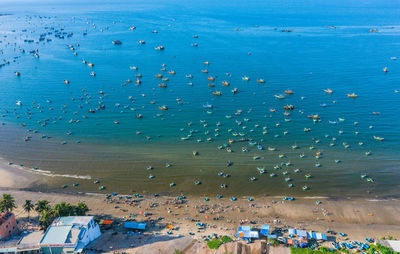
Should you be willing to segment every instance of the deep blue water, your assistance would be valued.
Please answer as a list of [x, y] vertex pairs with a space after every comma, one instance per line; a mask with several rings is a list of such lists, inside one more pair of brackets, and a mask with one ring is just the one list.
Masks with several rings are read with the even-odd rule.
[[[160, 1], [154, 2], [127, 1], [123, 2], [64, 2], [58, 3], [4, 2], [1, 11], [10, 15], [0, 16], [1, 59], [11, 62], [0, 68], [0, 110], [4, 124], [1, 129], [1, 156], [13, 161], [65, 174], [89, 175], [94, 179], [100, 178], [110, 190], [125, 191], [130, 189], [132, 184], [139, 190], [171, 191], [167, 184], [174, 181], [180, 191], [199, 193], [218, 192], [220, 183], [228, 182], [227, 193], [264, 194], [286, 193], [304, 196], [301, 186], [308, 185], [311, 195], [350, 194], [365, 195], [366, 191], [376, 195], [398, 194], [400, 137], [400, 123], [398, 110], [400, 103], [400, 66], [393, 57], [400, 57], [400, 6], [398, 1], [289, 1], [282, 2], [240, 1], [219, 2], [207, 1]], [[238, 138], [247, 138], [264, 146], [261, 152], [246, 142], [232, 144], [233, 154], [216, 148]], [[296, 108], [287, 116], [283, 115], [283, 106], [291, 104]], [[272, 166], [290, 161], [293, 165], [275, 171]], [[290, 89], [295, 92], [281, 100], [274, 97]], [[219, 171], [231, 173], [231, 179], [216, 178]], [[376, 183], [368, 183], [359, 176], [366, 172]], [[295, 187], [289, 190], [284, 180], [290, 176]], [[90, 181], [82, 184], [85, 190], [97, 189]], [[268, 173], [262, 176], [258, 173], [256, 166], [264, 166]], [[141, 73], [141, 85], [135, 85], [135, 74]], [[315, 123], [306, 116], [320, 115], [320, 121]], [[193, 189], [194, 179], [202, 180], [203, 184]], [[93, 69], [82, 63], [82, 59], [95, 64]], [[347, 98], [347, 93], [357, 93], [358, 99]], [[170, 80], [162, 82], [155, 74], [161, 74]], [[157, 165], [151, 173], [144, 168], [148, 165]], [[201, 106], [207, 103], [214, 105], [211, 111]], [[164, 170], [165, 161], [171, 162], [174, 166]], [[304, 180], [305, 173], [313, 174], [312, 180]], [[162, 44], [166, 50], [158, 51], [153, 48]], [[328, 87], [334, 91], [330, 96], [323, 91]], [[121, 40], [123, 45], [112, 45], [113, 40]], [[87, 111], [98, 108], [99, 104], [106, 106], [92, 113]], [[240, 151], [244, 145], [250, 150], [247, 154]], [[386, 138], [383, 142], [374, 140], [373, 136]], [[267, 147], [277, 147], [277, 152], [267, 151]], [[320, 159], [314, 158], [317, 151], [323, 152]], [[276, 172], [279, 178], [269, 178], [271, 172]], [[158, 110], [161, 105], [167, 105], [168, 111]], [[250, 176], [256, 176], [259, 181], [249, 182]], [[266, 79], [266, 84], [256, 83], [259, 78]], [[214, 91], [221, 91], [223, 96], [213, 96]], [[36, 49], [40, 58], [28, 52]], [[224, 166], [228, 160], [234, 162], [231, 167]], [[152, 180], [146, 179], [150, 173], [157, 177]], [[193, 158], [192, 151], [199, 151], [199, 156]], [[225, 80], [231, 83], [226, 87], [220, 83]], [[306, 158], [299, 159], [299, 153], [306, 153]], [[249, 76], [251, 81], [242, 81], [243, 76]], [[145, 40], [147, 44], [139, 45], [137, 40]], [[138, 71], [131, 70], [129, 66], [138, 66]], [[206, 79], [211, 76], [216, 79], [213, 83]], [[254, 155], [259, 155], [261, 160], [252, 160]], [[301, 168], [301, 173], [293, 173], [295, 168]], [[167, 84], [167, 88], [157, 87], [161, 83]], [[191, 132], [192, 138], [181, 140]], [[236, 95], [230, 91], [235, 88], [239, 89]], [[88, 75], [92, 70], [96, 73], [95, 77]], [[241, 115], [233, 115], [238, 110], [242, 110]], [[295, 143], [300, 149], [290, 149]], [[278, 154], [285, 154], [287, 158], [279, 158]], [[304, 128], [311, 128], [311, 132], [304, 132]], [[55, 37], [60, 32], [64, 39]], [[318, 161], [323, 167], [314, 167]], [[333, 163], [338, 158], [343, 163]], [[23, 42], [32, 38], [33, 43]], [[78, 156], [80, 163], [73, 163]], [[161, 71], [163, 63], [167, 71]], [[38, 42], [41, 34], [45, 39]], [[175, 75], [167, 74], [174, 69]], [[192, 73], [193, 79], [185, 78]], [[61, 178], [55, 185], [66, 180]], [[339, 122], [333, 126], [329, 121]], [[208, 75], [200, 72], [207, 69]], [[143, 119], [135, 118], [140, 113]], [[370, 150], [371, 156], [364, 155]]]

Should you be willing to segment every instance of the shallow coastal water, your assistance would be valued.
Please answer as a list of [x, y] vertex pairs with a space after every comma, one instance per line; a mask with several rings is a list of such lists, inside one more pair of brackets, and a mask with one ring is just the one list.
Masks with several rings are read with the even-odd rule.
[[[45, 175], [59, 175], [36, 184], [34, 188], [59, 191], [65, 183], [69, 191], [98, 191], [99, 185], [106, 186], [105, 192], [172, 192], [176, 193], [238, 195], [274, 195], [385, 196], [398, 194], [400, 176], [398, 152], [400, 148], [399, 96], [400, 62], [390, 58], [400, 56], [400, 22], [397, 2], [346, 3], [346, 10], [324, 2], [293, 1], [290, 5], [233, 2], [228, 4], [160, 2], [150, 4], [146, 2], [103, 4], [98, 5], [62, 3], [51, 7], [44, 2], [36, 5], [30, 3], [21, 9], [12, 4], [4, 4], [4, 12], [12, 15], [0, 16], [1, 58], [11, 62], [0, 68], [0, 109], [2, 125], [0, 129], [0, 156], [30, 169], [37, 166]], [[295, 92], [281, 100], [274, 97], [290, 89]], [[237, 142], [241, 139], [247, 139], [263, 146], [261, 151], [247, 142]], [[217, 146], [229, 146], [229, 139], [237, 141], [231, 145], [231, 154]], [[289, 115], [283, 115], [285, 105], [295, 105]], [[135, 85], [135, 74], [141, 73], [141, 85]], [[319, 114], [320, 121], [314, 122], [306, 116]], [[359, 97], [354, 99], [347, 98], [346, 94], [355, 92]], [[82, 63], [82, 59], [94, 63], [93, 69]], [[170, 80], [162, 82], [155, 74], [161, 74]], [[219, 177], [218, 172], [230, 173], [230, 178]], [[267, 173], [260, 175], [256, 167], [264, 167]], [[39, 59], [28, 51], [38, 49]], [[113, 40], [121, 40], [123, 45], [112, 45]], [[162, 52], [153, 49], [160, 45], [166, 47]], [[374, 183], [360, 177], [366, 173]], [[213, 104], [213, 109], [203, 108], [203, 104]], [[221, 85], [223, 80], [230, 81], [229, 87]], [[325, 88], [333, 89], [333, 94], [324, 93]], [[213, 96], [214, 91], [221, 91], [223, 96]], [[167, 105], [168, 111], [159, 110], [161, 105]], [[385, 137], [382, 143], [372, 136]], [[139, 45], [138, 40], [145, 40], [147, 44]], [[166, 88], [158, 87], [160, 83], [168, 84]], [[262, 77], [267, 83], [256, 83]], [[168, 71], [160, 71], [163, 63]], [[277, 151], [268, 151], [268, 147], [275, 147]], [[228, 188], [221, 189], [220, 184], [226, 184]], [[303, 191], [302, 186], [309, 186], [309, 190]], [[132, 70], [129, 66], [137, 66], [138, 70]], [[238, 94], [230, 92], [238, 87]], [[247, 147], [248, 152], [242, 152], [242, 147]], [[214, 82], [207, 80], [211, 76], [215, 78]], [[315, 156], [317, 152], [321, 153], [319, 160]], [[305, 174], [313, 175], [307, 181]], [[95, 77], [88, 74], [92, 71], [96, 73]], [[273, 169], [282, 163], [281, 169]], [[253, 175], [257, 181], [249, 181]], [[99, 178], [100, 184], [92, 184]], [[167, 74], [174, 69], [175, 75]], [[249, 81], [241, 80], [248, 75]], [[176, 186], [168, 187], [172, 181]]]

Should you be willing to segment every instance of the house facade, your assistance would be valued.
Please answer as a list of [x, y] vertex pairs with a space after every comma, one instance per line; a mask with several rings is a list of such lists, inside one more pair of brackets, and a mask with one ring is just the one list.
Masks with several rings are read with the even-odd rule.
[[12, 213], [4, 213], [0, 215], [0, 240], [3, 240], [9, 238], [9, 237], [18, 233], [18, 227], [16, 222], [15, 215]]

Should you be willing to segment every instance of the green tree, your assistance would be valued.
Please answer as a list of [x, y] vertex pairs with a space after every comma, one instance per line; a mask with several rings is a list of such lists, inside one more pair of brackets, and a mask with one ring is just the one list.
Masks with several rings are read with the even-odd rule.
[[13, 209], [17, 207], [15, 201], [13, 197], [9, 194], [4, 193], [0, 201], [0, 210], [3, 212], [12, 212]]
[[40, 214], [41, 214], [45, 211], [49, 211], [51, 208], [48, 201], [46, 200], [40, 200], [36, 203], [35, 210]]
[[46, 230], [52, 223], [55, 217], [53, 212], [49, 210], [44, 210], [41, 214], [41, 216], [39, 220], [39, 226], [44, 230]]
[[23, 206], [23, 208], [28, 214], [28, 221], [30, 218], [30, 213], [34, 208], [35, 207], [31, 200], [25, 200], [25, 202]]
[[88, 205], [87, 207], [86, 203], [82, 202], [78, 202], [77, 206], [75, 208], [75, 212], [77, 216], [85, 216], [86, 214], [89, 210]]
[[69, 216], [75, 215], [75, 207], [68, 203], [63, 202], [58, 204], [57, 204], [52, 208], [53, 213], [56, 217]]

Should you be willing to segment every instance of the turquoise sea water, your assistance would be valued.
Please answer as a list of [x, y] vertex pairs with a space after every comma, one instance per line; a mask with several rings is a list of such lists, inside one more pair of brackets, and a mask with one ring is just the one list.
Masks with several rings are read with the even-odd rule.
[[[395, 1], [304, 1], [266, 2], [158, 1], [154, 2], [127, 1], [123, 2], [60, 2], [56, 4], [45, 2], [4, 2], [0, 19], [1, 58], [5, 65], [0, 68], [0, 108], [2, 125], [0, 129], [0, 156], [29, 168], [35, 167], [57, 176], [33, 187], [43, 189], [60, 189], [65, 183], [69, 190], [98, 191], [99, 185], [107, 186], [105, 192], [125, 192], [135, 191], [235, 195], [367, 195], [385, 196], [398, 194], [399, 180], [400, 123], [398, 109], [400, 105], [400, 67], [400, 38], [400, 5]], [[246, 141], [229, 144], [229, 140], [245, 139], [263, 146], [263, 151]], [[295, 105], [289, 116], [283, 114], [285, 105]], [[319, 114], [320, 121], [314, 122], [306, 116]], [[141, 74], [141, 85], [135, 85], [136, 74]], [[347, 93], [357, 93], [358, 99], [347, 98]], [[261, 175], [256, 167], [264, 167], [267, 173]], [[218, 172], [230, 174], [229, 178], [219, 177]], [[94, 64], [94, 68], [82, 63], [83, 59]], [[161, 74], [170, 80], [163, 81], [155, 74]], [[293, 90], [294, 94], [285, 96], [284, 90]], [[112, 45], [113, 40], [120, 40], [123, 45]], [[373, 136], [384, 137], [384, 142], [375, 140]], [[159, 45], [166, 47], [163, 51], [154, 50]], [[203, 104], [212, 104], [212, 109], [203, 108]], [[222, 81], [230, 81], [230, 86], [222, 86]], [[286, 99], [278, 99], [273, 96], [283, 94]], [[333, 89], [333, 94], [324, 93], [327, 88]], [[29, 52], [37, 49], [38, 58]], [[158, 108], [164, 105], [168, 107], [167, 112]], [[268, 151], [267, 147], [275, 147], [277, 151]], [[256, 83], [261, 77], [267, 83]], [[243, 81], [242, 76], [248, 76], [251, 80]], [[228, 153], [224, 147], [230, 147], [233, 152]], [[235, 88], [239, 89], [235, 95], [230, 91]], [[221, 189], [220, 184], [226, 184], [228, 188]], [[219, 90], [222, 96], [212, 95]], [[247, 147], [248, 152], [242, 152], [242, 147]], [[98, 178], [101, 184], [92, 184]], [[76, 181], [80, 187], [71, 187]], [[366, 181], [369, 176], [375, 183]], [[173, 181], [177, 186], [168, 187]], [[319, 160], [314, 156], [321, 152]], [[166, 88], [158, 87], [165, 82]]]

